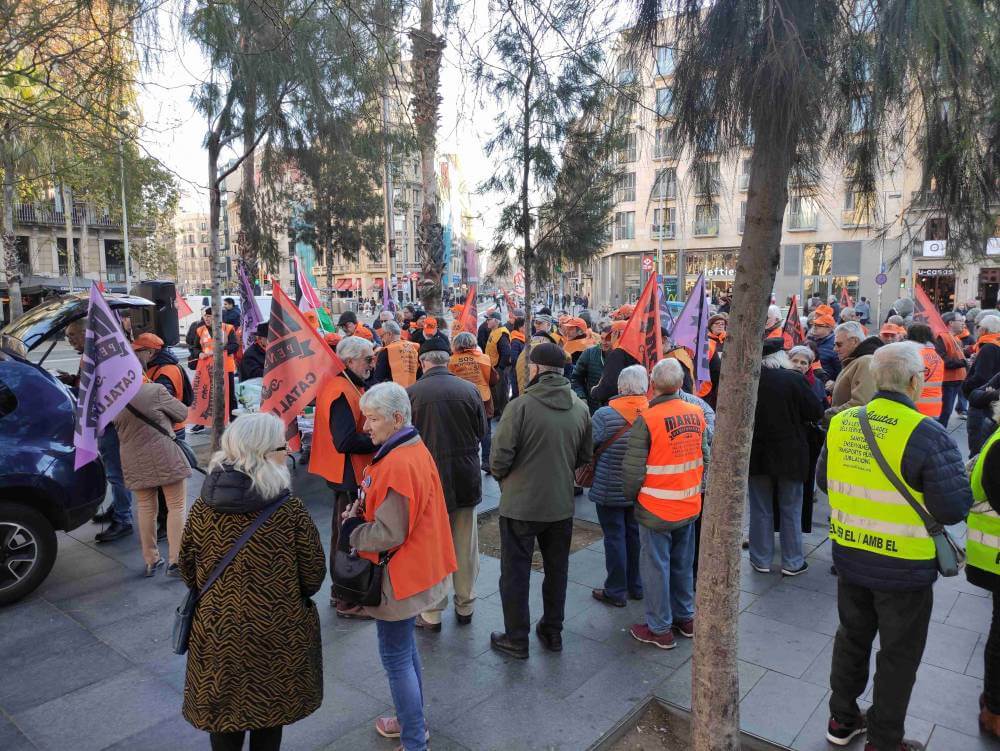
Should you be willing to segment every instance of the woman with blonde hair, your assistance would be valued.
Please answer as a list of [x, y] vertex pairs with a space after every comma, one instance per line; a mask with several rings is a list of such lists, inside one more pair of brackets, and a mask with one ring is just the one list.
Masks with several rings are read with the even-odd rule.
[[319, 618], [311, 598], [319, 589], [326, 575], [324, 554], [318, 532], [302, 501], [291, 495], [284, 424], [268, 412], [240, 416], [223, 433], [220, 451], [213, 456], [200, 498], [193, 505], [183, 537], [179, 561], [181, 575], [190, 588], [201, 590], [240, 537], [264, 514], [268, 515], [198, 600], [189, 640], [183, 716], [195, 727], [210, 733], [212, 751], [241, 750], [247, 730], [253, 751], [273, 751], [280, 747], [283, 726], [308, 716], [320, 706], [323, 694]]

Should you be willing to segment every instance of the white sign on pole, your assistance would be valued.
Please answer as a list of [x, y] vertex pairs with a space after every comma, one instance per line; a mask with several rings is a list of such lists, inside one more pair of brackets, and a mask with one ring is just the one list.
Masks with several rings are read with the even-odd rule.
[[946, 240], [925, 240], [923, 243], [923, 257], [946, 257], [947, 242]]

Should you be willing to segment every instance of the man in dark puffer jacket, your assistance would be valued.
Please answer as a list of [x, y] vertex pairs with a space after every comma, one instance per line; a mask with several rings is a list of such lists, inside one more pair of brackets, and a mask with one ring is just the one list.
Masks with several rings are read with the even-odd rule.
[[600, 382], [605, 364], [605, 356], [611, 350], [612, 334], [611, 324], [607, 323], [601, 329], [601, 339], [600, 344], [594, 345], [584, 350], [575, 364], [571, 380], [573, 391], [586, 402], [592, 415], [601, 406], [591, 395], [591, 390]]
[[[938, 421], [918, 414], [913, 403], [923, 388], [924, 361], [912, 343], [887, 344], [875, 351], [870, 368], [877, 392], [867, 406], [850, 408], [834, 416], [816, 471], [819, 488], [830, 495], [833, 561], [839, 574], [838, 603], [840, 622], [833, 649], [828, 740], [841, 746], [867, 730], [869, 750], [919, 749], [923, 746], [903, 740], [904, 718], [927, 636], [933, 599], [932, 586], [938, 576], [934, 544], [919, 517], [877, 461], [864, 436], [859, 422], [862, 409], [869, 413], [872, 432], [891, 473], [898, 476], [921, 505], [939, 524], [954, 524], [965, 519], [974, 500], [958, 447]], [[874, 682], [875, 703], [864, 718], [856, 702], [867, 686], [872, 642], [877, 632], [882, 642]]]

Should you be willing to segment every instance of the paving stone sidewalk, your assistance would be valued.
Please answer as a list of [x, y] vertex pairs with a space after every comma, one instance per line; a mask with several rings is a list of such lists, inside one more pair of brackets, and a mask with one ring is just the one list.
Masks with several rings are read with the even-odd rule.
[[[0, 749], [183, 751], [208, 748], [208, 737], [190, 727], [180, 715], [185, 659], [172, 654], [168, 643], [173, 611], [183, 595], [183, 584], [161, 577], [146, 581], [136, 537], [101, 546], [92, 543], [97, 527], [89, 525], [59, 537], [60, 552], [52, 575], [32, 597], [0, 612]], [[614, 610], [592, 600], [589, 590], [604, 583], [602, 542], [571, 555], [563, 654], [550, 654], [534, 643], [527, 662], [505, 659], [489, 649], [489, 631], [502, 629], [497, 560], [483, 556], [473, 625], [460, 628], [447, 616], [441, 634], [418, 634], [424, 669], [426, 704], [434, 751], [586, 749], [648, 695], [689, 706], [691, 641], [682, 638], [676, 650], [662, 651], [633, 641], [626, 629], [642, 619], [641, 602]], [[813, 532], [806, 536], [811, 570], [793, 579], [753, 572], [744, 554], [740, 582], [740, 686], [743, 729], [799, 751], [829, 750], [825, 737], [832, 639], [837, 623], [836, 580], [829, 572], [830, 547], [825, 538], [826, 504], [817, 504]], [[977, 699], [982, 686], [984, 645], [991, 617], [991, 599], [961, 577], [937, 583], [928, 644], [910, 705], [906, 731], [934, 751], [965, 751], [998, 747], [977, 735]], [[378, 658], [374, 624], [338, 620], [328, 606], [329, 580], [316, 598], [322, 622], [325, 699], [317, 713], [286, 729], [283, 749], [296, 750], [392, 751], [396, 745], [375, 735], [372, 720], [391, 709], [391, 697]], [[331, 514], [324, 486], [299, 470], [296, 483], [324, 537], [328, 537]], [[532, 573], [532, 615], [540, 616], [542, 574]], [[496, 507], [499, 489], [489, 480], [482, 510]], [[583, 497], [577, 501], [578, 517], [593, 520], [593, 505]], [[955, 422], [956, 438], [964, 439], [964, 423]], [[188, 491], [193, 500], [199, 480]]]

